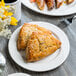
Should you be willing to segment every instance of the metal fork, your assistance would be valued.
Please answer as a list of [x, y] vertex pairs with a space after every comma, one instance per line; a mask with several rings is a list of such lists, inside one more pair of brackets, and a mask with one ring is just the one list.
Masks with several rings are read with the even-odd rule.
[[[72, 20], [76, 20], [76, 16], [72, 16], [72, 17], [65, 19], [65, 18], [59, 21], [58, 27], [59, 26], [60, 28], [60, 26], [63, 27], [70, 25], [72, 25], [70, 24], [74, 21]], [[61, 26], [61, 25], [62, 25], [63, 26]]]

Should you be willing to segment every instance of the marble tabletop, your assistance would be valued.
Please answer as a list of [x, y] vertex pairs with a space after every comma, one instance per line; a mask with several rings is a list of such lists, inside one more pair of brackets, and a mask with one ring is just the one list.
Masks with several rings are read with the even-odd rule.
[[43, 21], [48, 22], [54, 24], [62, 29], [67, 35], [70, 42], [70, 53], [68, 57], [64, 63], [59, 67], [51, 71], [38, 73], [39, 72], [34, 72], [26, 70], [17, 65], [12, 59], [9, 54], [8, 49], [8, 44], [9, 40], [5, 38], [1, 37], [0, 38], [0, 52], [2, 52], [5, 57], [7, 62], [4, 70], [2, 74], [2, 76], [8, 76], [8, 74], [16, 73], [20, 72], [30, 74], [32, 76], [76, 76], [76, 21], [74, 20], [71, 25], [66, 26], [64, 25], [59, 25], [59, 23], [61, 19], [70, 17], [73, 15], [67, 16], [57, 17], [42, 15], [38, 13], [34, 12], [27, 8], [23, 5], [22, 6], [22, 11], [21, 9], [22, 13], [21, 22], [20, 20], [18, 26], [12, 26], [9, 28], [13, 31], [12, 32], [17, 28], [23, 24], [23, 23], [33, 21]]

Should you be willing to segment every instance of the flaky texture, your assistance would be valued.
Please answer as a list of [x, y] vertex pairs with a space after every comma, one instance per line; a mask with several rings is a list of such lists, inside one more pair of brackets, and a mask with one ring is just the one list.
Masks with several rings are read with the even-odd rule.
[[17, 46], [18, 50], [24, 50], [25, 49], [29, 38], [32, 33], [32, 32], [37, 31], [41, 31], [48, 34], [50, 34], [52, 33], [48, 30], [44, 28], [40, 27], [37, 25], [25, 23], [22, 27], [19, 33], [19, 34], [17, 42]]
[[59, 48], [61, 47], [61, 42], [57, 39], [52, 36], [52, 35], [41, 32], [33, 32], [31, 35], [29, 40], [28, 41], [26, 49], [26, 58], [27, 62], [32, 62], [40, 60], [46, 57], [47, 56], [48, 56], [53, 53]]

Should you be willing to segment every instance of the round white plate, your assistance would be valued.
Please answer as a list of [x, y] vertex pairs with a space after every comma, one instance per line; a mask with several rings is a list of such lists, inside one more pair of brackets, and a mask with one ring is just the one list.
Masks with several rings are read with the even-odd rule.
[[8, 75], [9, 76], [30, 76], [30, 75], [23, 73], [16, 73]]
[[68, 15], [76, 13], [76, 0], [72, 3], [68, 5], [64, 4], [58, 9], [53, 8], [55, 9], [48, 11], [47, 9], [47, 5], [43, 11], [39, 10], [36, 4], [37, 3], [30, 3], [30, 0], [21, 0], [21, 1], [24, 5], [32, 10], [42, 14], [47, 15], [57, 16], [61, 16]]
[[52, 31], [54, 36], [58, 38], [62, 43], [61, 48], [56, 51], [56, 52], [49, 56], [39, 61], [31, 63], [26, 63], [17, 49], [17, 45], [16, 47], [17, 44], [16, 44], [19, 32], [21, 27], [20, 27], [17, 29], [16, 30], [12, 35], [9, 41], [9, 46], [8, 44], [9, 52], [9, 53], [12, 58], [17, 64], [25, 69], [27, 69], [33, 71], [41, 72], [51, 70], [56, 68], [62, 64], [66, 59], [69, 53], [70, 47], [68, 39], [64, 32], [56, 26], [50, 23], [44, 22], [31, 22], [32, 24], [36, 24], [40, 26], [48, 29]]

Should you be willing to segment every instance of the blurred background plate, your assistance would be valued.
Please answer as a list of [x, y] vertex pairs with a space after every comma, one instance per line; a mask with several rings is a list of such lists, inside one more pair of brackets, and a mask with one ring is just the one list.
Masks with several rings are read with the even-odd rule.
[[55, 9], [55, 8], [49, 11], [48, 10], [46, 6], [45, 9], [43, 11], [39, 10], [36, 4], [34, 3], [30, 3], [30, 0], [21, 0], [22, 4], [25, 4], [23, 5], [34, 11], [45, 15], [57, 16], [61, 16], [70, 15], [76, 13], [76, 0], [74, 0], [74, 2], [68, 5], [64, 4], [58, 9]]
[[30, 75], [23, 73], [15, 73], [8, 75], [9, 76], [30, 76]]

